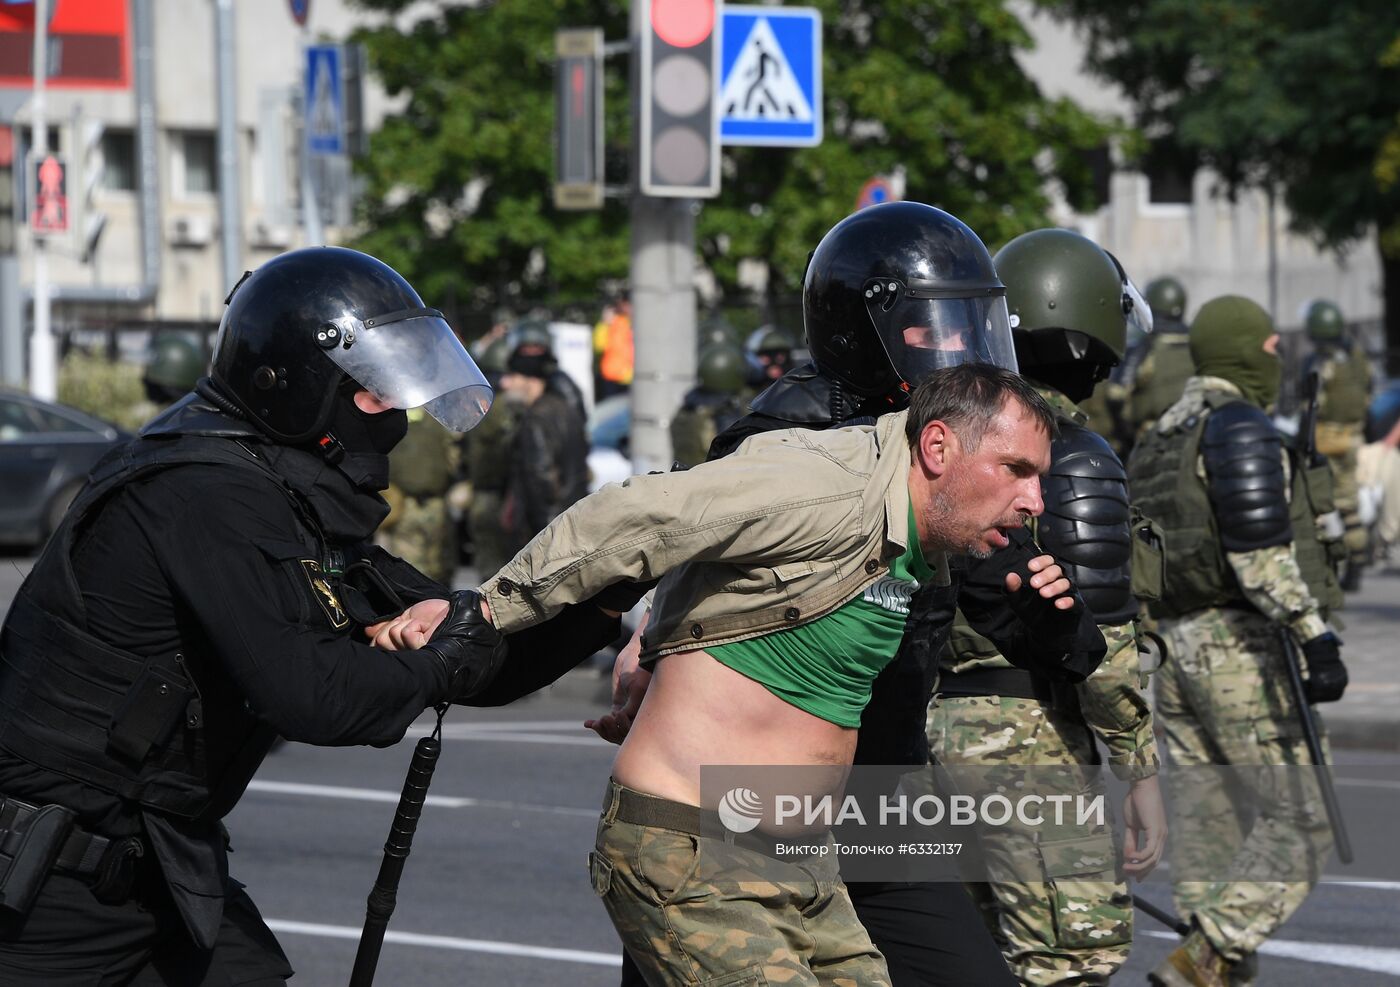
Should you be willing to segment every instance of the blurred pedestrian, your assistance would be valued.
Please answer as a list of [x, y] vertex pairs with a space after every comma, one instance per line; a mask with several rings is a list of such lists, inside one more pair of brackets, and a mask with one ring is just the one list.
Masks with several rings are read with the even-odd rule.
[[670, 426], [673, 459], [687, 466], [696, 465], [705, 461], [711, 444], [716, 436], [746, 414], [745, 359], [744, 352], [734, 345], [721, 343], [709, 346], [700, 356], [698, 370], [698, 384], [687, 393]]
[[604, 308], [602, 317], [594, 329], [593, 342], [596, 364], [598, 369], [596, 392], [599, 399], [627, 391], [632, 383], [634, 364], [634, 348], [630, 301], [623, 298]]
[[1333, 499], [1344, 526], [1343, 543], [1347, 552], [1342, 574], [1342, 589], [1349, 591], [1359, 590], [1362, 571], [1369, 557], [1369, 531], [1362, 518], [1357, 472], [1359, 451], [1363, 443], [1366, 414], [1372, 388], [1371, 368], [1363, 347], [1349, 338], [1340, 308], [1327, 300], [1315, 300], [1308, 305], [1304, 323], [1315, 350], [1305, 366], [1304, 374], [1316, 371], [1319, 377], [1316, 436], [1316, 450], [1326, 456], [1333, 473]]
[[405, 436], [388, 457], [390, 486], [385, 495], [393, 509], [381, 528], [382, 543], [387, 550], [403, 559], [431, 578], [447, 586], [452, 586], [458, 562], [456, 524], [448, 505], [448, 493], [460, 477], [461, 459], [458, 438], [420, 408], [407, 411], [408, 424]]
[[792, 353], [795, 343], [789, 334], [773, 325], [765, 325], [753, 331], [748, 338], [745, 345], [751, 364], [750, 385], [760, 391], [766, 388], [779, 379], [790, 369]]
[[1144, 294], [1153, 314], [1153, 332], [1141, 343], [1141, 353], [1132, 355], [1138, 364], [1131, 382], [1127, 410], [1128, 421], [1138, 437], [1151, 428], [1162, 414], [1182, 396], [1187, 379], [1194, 373], [1188, 342], [1187, 327], [1183, 320], [1187, 304], [1187, 294], [1180, 282], [1172, 277], [1161, 277], [1149, 283]]
[[514, 339], [501, 382], [503, 397], [518, 414], [508, 456], [509, 465], [500, 525], [516, 551], [559, 514], [588, 493], [587, 438], [582, 410], [574, 406], [557, 388], [556, 379], [560, 372], [552, 348], [545, 340], [523, 332]]
[[[471, 543], [472, 564], [478, 573], [494, 572], [504, 565], [519, 547], [503, 529], [501, 522], [509, 473], [511, 443], [515, 433], [518, 410], [511, 400], [497, 400], [487, 418], [462, 438], [462, 454], [466, 476], [471, 488], [467, 527]], [[511, 347], [506, 338], [502, 336], [492, 341], [484, 350], [479, 360], [482, 369], [491, 385], [501, 393], [501, 379], [506, 370]]]
[[192, 391], [199, 378], [205, 373], [207, 362], [198, 345], [185, 336], [172, 333], [160, 333], [152, 340], [147, 361], [143, 370], [142, 381], [147, 400], [162, 410]]

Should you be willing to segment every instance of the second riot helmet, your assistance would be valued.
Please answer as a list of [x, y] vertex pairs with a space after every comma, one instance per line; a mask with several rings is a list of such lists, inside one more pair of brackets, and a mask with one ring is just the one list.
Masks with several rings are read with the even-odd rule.
[[841, 221], [824, 236], [810, 259], [804, 281], [803, 302], [808, 348], [821, 371], [861, 396], [881, 396], [916, 383], [934, 369], [975, 361], [1016, 370], [1003, 286], [981, 239], [959, 219], [937, 208], [916, 202], [896, 202], [867, 207]]

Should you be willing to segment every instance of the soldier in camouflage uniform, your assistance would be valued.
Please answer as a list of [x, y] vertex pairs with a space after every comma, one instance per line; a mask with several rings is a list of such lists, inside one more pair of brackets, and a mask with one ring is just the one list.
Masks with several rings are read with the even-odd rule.
[[[466, 474], [472, 486], [472, 496], [468, 511], [468, 525], [472, 546], [473, 566], [480, 575], [498, 571], [521, 546], [513, 542], [503, 529], [500, 522], [509, 470], [509, 449], [515, 430], [517, 411], [508, 401], [496, 401], [490, 412], [475, 429], [463, 437], [462, 454]], [[493, 341], [480, 356], [479, 365], [493, 386], [498, 388], [501, 374], [505, 371], [511, 346], [505, 337]]]
[[1309, 304], [1306, 315], [1306, 327], [1315, 349], [1304, 373], [1318, 371], [1319, 391], [1316, 442], [1318, 451], [1326, 456], [1333, 471], [1335, 506], [1340, 513], [1344, 527], [1343, 541], [1347, 556], [1342, 585], [1348, 591], [1359, 590], [1361, 571], [1369, 555], [1368, 531], [1360, 516], [1357, 458], [1364, 439], [1363, 432], [1372, 383], [1371, 367], [1362, 347], [1348, 341], [1341, 311], [1331, 302], [1319, 300]]
[[[1057, 793], [1103, 795], [1095, 738], [1105, 743], [1114, 775], [1132, 783], [1126, 809], [1132, 829], [1147, 832], [1127, 850], [1124, 871], [1141, 879], [1160, 856], [1166, 825], [1156, 778], [1158, 760], [1148, 705], [1142, 694], [1135, 623], [1138, 606], [1131, 583], [1133, 532], [1123, 466], [1104, 440], [1088, 429], [1075, 401], [1085, 398], [1123, 355], [1129, 315], [1148, 316], [1132, 310], [1133, 295], [1115, 262], [1090, 240], [1068, 230], [1039, 230], [1013, 239], [994, 259], [998, 273], [1006, 284], [1020, 369], [1056, 411], [1060, 429], [1044, 485], [1045, 513], [1036, 521], [1038, 542], [1070, 571], [1108, 644], [1107, 657], [1090, 678], [1074, 687], [1058, 686], [1013, 665], [959, 616], [942, 659], [943, 676], [928, 719], [930, 750], [959, 783], [994, 789], [1014, 786], [1027, 767], [1065, 767], [1051, 772]], [[981, 835], [991, 883], [969, 885], [1014, 974], [1025, 984], [1103, 984], [1126, 961], [1132, 938], [1132, 899], [1125, 880], [1116, 873], [1117, 851], [1109, 828], [1063, 829], [1001, 827]]]
[[1129, 355], [1129, 360], [1137, 361], [1130, 390], [1127, 417], [1139, 437], [1153, 426], [1159, 417], [1182, 396], [1187, 379], [1195, 372], [1188, 346], [1187, 327], [1183, 321], [1187, 298], [1184, 287], [1175, 278], [1163, 277], [1148, 284], [1145, 294], [1153, 313], [1154, 331], [1144, 342], [1139, 353]]
[[[1316, 533], [1314, 517], [1320, 508], [1319, 471], [1293, 466], [1264, 409], [1276, 399], [1280, 378], [1275, 327], [1260, 306], [1236, 295], [1207, 302], [1189, 328], [1190, 351], [1197, 368], [1183, 395], [1140, 440], [1128, 469], [1134, 498], [1164, 528], [1167, 562], [1163, 597], [1150, 605], [1166, 643], [1167, 660], [1156, 679], [1156, 709], [1174, 768], [1197, 782], [1174, 800], [1174, 893], [1177, 907], [1193, 928], [1186, 940], [1150, 976], [1164, 987], [1220, 986], [1245, 980], [1259, 946], [1297, 909], [1316, 882], [1331, 843], [1325, 815], [1317, 800], [1294, 786], [1271, 785], [1269, 772], [1239, 772], [1249, 803], [1244, 810], [1232, 801], [1218, 772], [1206, 779], [1208, 765], [1308, 765], [1296, 708], [1287, 690], [1281, 630], [1303, 644], [1311, 703], [1339, 699], [1347, 679], [1337, 640], [1324, 622], [1337, 590]], [[1278, 880], [1230, 880], [1244, 872]]]
[[746, 414], [745, 386], [745, 357], [742, 350], [733, 345], [716, 344], [707, 347], [700, 356], [698, 370], [699, 384], [686, 395], [670, 426], [673, 459], [687, 466], [697, 465], [706, 461], [711, 444], [716, 436]]
[[385, 496], [394, 509], [381, 527], [381, 537], [387, 550], [404, 559], [435, 580], [450, 587], [453, 583], [458, 561], [455, 523], [448, 506], [447, 493], [460, 474], [459, 438], [420, 409], [409, 410], [407, 433], [390, 455], [390, 489]]

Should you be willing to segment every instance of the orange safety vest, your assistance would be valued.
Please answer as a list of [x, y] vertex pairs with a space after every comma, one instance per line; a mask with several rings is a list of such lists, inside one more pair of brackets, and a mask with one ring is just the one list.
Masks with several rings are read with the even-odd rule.
[[633, 377], [633, 337], [629, 315], [618, 313], [608, 325], [599, 368], [600, 376], [605, 380], [620, 384], [631, 384]]

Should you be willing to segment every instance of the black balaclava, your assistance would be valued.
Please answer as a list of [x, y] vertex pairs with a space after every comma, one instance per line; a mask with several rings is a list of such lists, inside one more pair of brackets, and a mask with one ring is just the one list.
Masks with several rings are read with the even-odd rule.
[[389, 506], [378, 493], [389, 485], [389, 451], [400, 442], [407, 432], [407, 413], [399, 408], [373, 414], [361, 411], [352, 400], [358, 386], [352, 380], [338, 392], [325, 436], [307, 448], [271, 444], [266, 448], [272, 465], [289, 485], [309, 501], [326, 535], [338, 540], [359, 541], [370, 538], [389, 513]]

